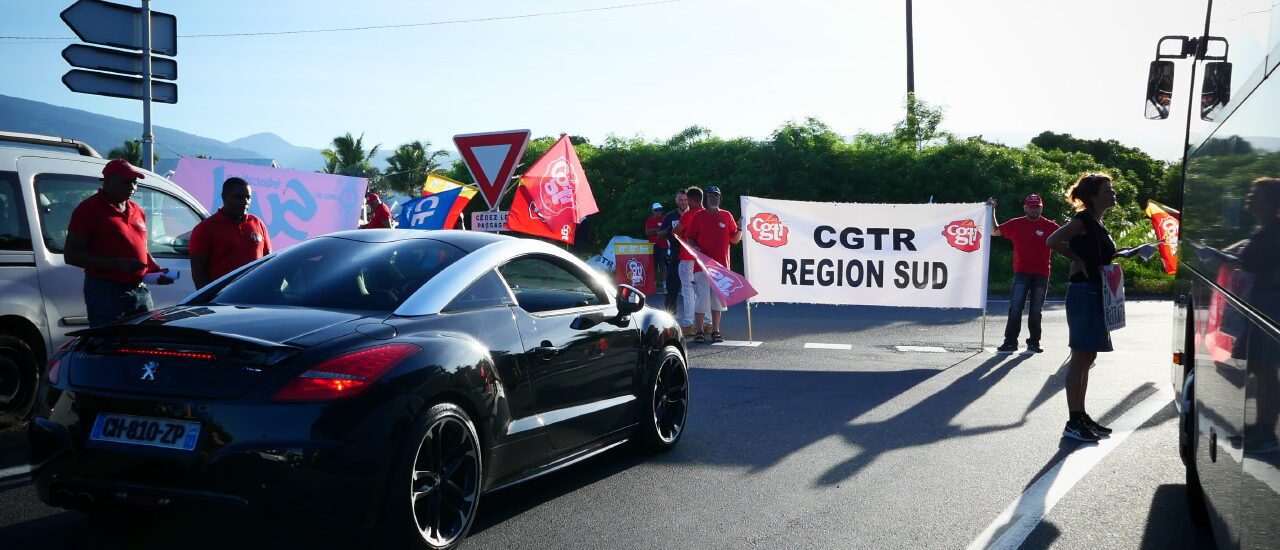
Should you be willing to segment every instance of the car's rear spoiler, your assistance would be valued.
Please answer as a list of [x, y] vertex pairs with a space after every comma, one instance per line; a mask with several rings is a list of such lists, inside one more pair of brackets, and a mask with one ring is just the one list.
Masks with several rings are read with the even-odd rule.
[[110, 325], [101, 327], [78, 330], [67, 334], [71, 337], [90, 337], [117, 338], [124, 342], [128, 341], [130, 337], [157, 336], [200, 337], [227, 340], [262, 348], [277, 350], [300, 350], [300, 347], [250, 336], [183, 327], [163, 325], [150, 326], [144, 325]]

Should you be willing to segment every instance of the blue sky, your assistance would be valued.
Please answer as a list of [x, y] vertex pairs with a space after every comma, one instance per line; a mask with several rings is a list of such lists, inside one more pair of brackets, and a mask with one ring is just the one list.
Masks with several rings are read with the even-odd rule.
[[[226, 141], [269, 130], [300, 146], [322, 147], [334, 136], [350, 130], [386, 147], [421, 138], [451, 151], [453, 134], [529, 127], [536, 136], [568, 132], [599, 141], [609, 134], [663, 138], [696, 123], [723, 137], [765, 138], [784, 121], [816, 116], [843, 134], [888, 131], [900, 116], [905, 90], [904, 2], [815, 0], [684, 0], [676, 2], [575, 14], [382, 30], [250, 37], [179, 38], [179, 104], [154, 106], [155, 123]], [[964, 135], [980, 134], [1017, 145], [1046, 129], [1087, 137], [1114, 138], [1170, 160], [1178, 155], [1181, 133], [1176, 121], [1146, 122], [1141, 110], [1147, 69], [1159, 35], [1196, 33], [1203, 25], [1202, 1], [915, 0], [916, 88], [922, 98], [946, 109], [945, 129]], [[279, 0], [198, 2], [154, 0], [153, 9], [178, 15], [179, 34], [276, 31], [442, 21], [616, 6], [645, 0], [489, 0], [484, 2]], [[0, 41], [0, 93], [125, 118], [140, 119], [138, 102], [69, 92], [58, 80], [68, 68], [58, 52], [72, 41]], [[0, 0], [0, 36], [71, 36], [57, 14], [71, 3], [46, 0]]]

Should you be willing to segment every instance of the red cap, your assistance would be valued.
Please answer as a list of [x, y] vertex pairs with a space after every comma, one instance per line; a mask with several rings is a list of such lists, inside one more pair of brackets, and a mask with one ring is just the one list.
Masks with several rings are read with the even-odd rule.
[[379, 200], [379, 195], [373, 192], [368, 192], [365, 197], [366, 198], [366, 202]]
[[1025, 205], [1030, 206], [1041, 206], [1043, 203], [1041, 196], [1037, 194], [1031, 194], [1026, 197], [1025, 201]]
[[104, 167], [102, 173], [103, 179], [115, 176], [130, 179], [141, 179], [145, 177], [145, 174], [132, 165], [127, 160], [120, 158], [109, 161]]

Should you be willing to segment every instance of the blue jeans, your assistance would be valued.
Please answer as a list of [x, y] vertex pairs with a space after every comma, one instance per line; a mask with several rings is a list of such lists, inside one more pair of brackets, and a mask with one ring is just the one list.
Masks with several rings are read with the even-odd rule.
[[1021, 318], [1026, 303], [1030, 300], [1030, 309], [1028, 315], [1028, 325], [1029, 333], [1028, 343], [1038, 345], [1041, 338], [1041, 322], [1043, 305], [1046, 298], [1048, 277], [1036, 274], [1015, 272], [1004, 341], [1005, 346], [1016, 345], [1021, 329]]
[[125, 317], [153, 310], [153, 302], [148, 288], [143, 284], [130, 285], [86, 275], [83, 290], [90, 327], [94, 328], [107, 325]]

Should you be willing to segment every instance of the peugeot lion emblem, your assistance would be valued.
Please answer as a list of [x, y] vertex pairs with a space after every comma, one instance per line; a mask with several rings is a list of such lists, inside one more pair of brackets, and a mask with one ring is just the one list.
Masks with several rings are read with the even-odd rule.
[[140, 380], [147, 381], [147, 380], [156, 381], [155, 374], [158, 367], [158, 363], [154, 361], [149, 361], [143, 365], [143, 371], [140, 377]]

